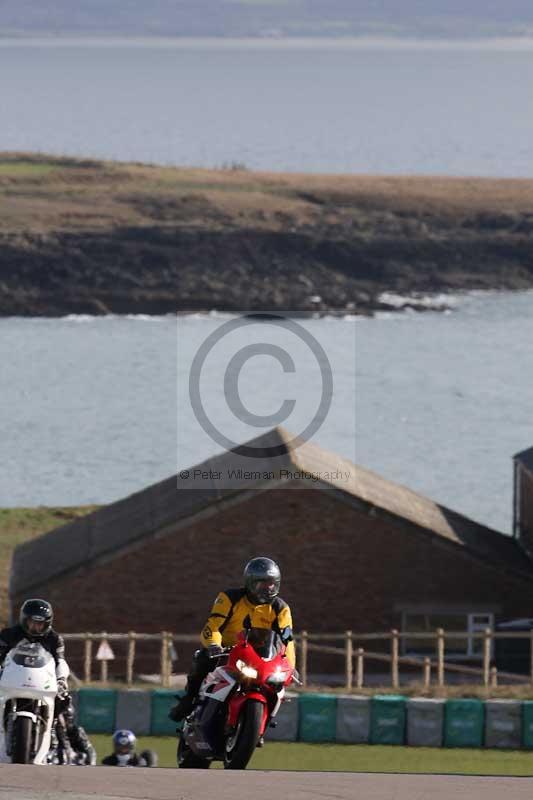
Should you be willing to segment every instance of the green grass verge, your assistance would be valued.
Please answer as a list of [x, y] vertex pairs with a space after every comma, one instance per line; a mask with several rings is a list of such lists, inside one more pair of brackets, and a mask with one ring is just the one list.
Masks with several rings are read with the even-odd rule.
[[0, 160], [0, 176], [29, 176], [27, 177], [47, 175], [58, 168], [56, 164], [43, 162], [44, 163], [34, 163], [21, 161], [17, 162]]
[[[397, 773], [415, 773], [483, 775], [533, 776], [533, 762], [532, 753], [527, 751], [502, 751], [494, 750], [399, 747], [387, 746], [286, 743], [267, 742], [264, 748], [256, 751], [248, 768], [262, 770], [292, 770]], [[158, 753], [160, 767], [176, 767], [176, 739], [169, 737], [139, 737], [137, 749], [151, 748]], [[94, 735], [90, 737], [98, 752], [98, 762], [111, 751], [111, 736]], [[213, 767], [220, 768], [220, 762]]]
[[46, 532], [71, 521], [88, 513], [96, 508], [92, 506], [83, 506], [81, 507], [53, 508], [44, 507], [27, 509], [23, 508], [5, 509], [0, 509], [0, 623], [3, 627], [7, 622], [8, 605], [7, 600], [7, 586], [12, 554], [17, 545], [30, 540]]

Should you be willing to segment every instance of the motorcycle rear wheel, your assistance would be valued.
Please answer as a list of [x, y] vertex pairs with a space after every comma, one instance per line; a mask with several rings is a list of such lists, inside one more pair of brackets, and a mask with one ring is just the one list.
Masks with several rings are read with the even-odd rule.
[[178, 740], [177, 755], [177, 763], [179, 768], [204, 769], [209, 769], [211, 763], [209, 759], [204, 759], [194, 754], [191, 750], [185, 743], [182, 736], [180, 735]]
[[259, 739], [263, 717], [264, 704], [258, 700], [248, 700], [239, 718], [235, 733], [227, 738], [224, 756], [224, 769], [245, 769], [249, 762], [256, 748]]
[[17, 717], [14, 729], [15, 744], [12, 759], [12, 763], [21, 764], [27, 764], [31, 763], [32, 720], [28, 717]]

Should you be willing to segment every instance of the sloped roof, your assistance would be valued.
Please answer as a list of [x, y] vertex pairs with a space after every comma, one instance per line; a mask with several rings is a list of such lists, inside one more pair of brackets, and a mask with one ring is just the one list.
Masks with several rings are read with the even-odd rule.
[[513, 458], [514, 461], [518, 461], [524, 465], [527, 470], [533, 474], [533, 446], [514, 455]]
[[[314, 444], [297, 440], [280, 426], [246, 444], [256, 449], [258, 455], [251, 460], [237, 449], [223, 453], [191, 468], [189, 479], [169, 478], [17, 547], [13, 558], [10, 583], [10, 596], [19, 595], [60, 575], [91, 564], [101, 559], [112, 558], [119, 551], [153, 535], [173, 531], [178, 524], [191, 524], [199, 514], [215, 513], [229, 503], [244, 500], [254, 492], [267, 490], [287, 483], [282, 471], [303, 471], [319, 476], [318, 485], [367, 513], [410, 523], [428, 534], [441, 538], [501, 567], [527, 574], [533, 579], [533, 570], [529, 558], [512, 538], [477, 523], [406, 488], [384, 478]], [[193, 479], [194, 471], [204, 472], [201, 482]], [[272, 447], [280, 454], [272, 456]], [[231, 470], [233, 474], [230, 480], [226, 477]], [[213, 478], [219, 472], [223, 479]]]
[[451, 542], [464, 547], [477, 556], [496, 562], [502, 567], [530, 573], [533, 578], [533, 566], [529, 558], [514, 538], [478, 523], [407, 488], [391, 482], [372, 472], [358, 466], [355, 469], [356, 497], [374, 507], [377, 515], [385, 513], [406, 520]]

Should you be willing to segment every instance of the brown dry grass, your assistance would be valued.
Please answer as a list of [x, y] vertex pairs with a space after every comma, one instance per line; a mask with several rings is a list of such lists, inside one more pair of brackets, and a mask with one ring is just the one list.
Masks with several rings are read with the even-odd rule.
[[14, 233], [31, 231], [43, 233], [60, 230], [91, 230], [121, 226], [168, 225], [192, 224], [208, 228], [222, 225], [242, 228], [251, 225], [273, 230], [314, 224], [318, 217], [331, 224], [350, 218], [364, 225], [367, 213], [398, 214], [423, 218], [437, 214], [441, 218], [484, 214], [533, 215], [533, 180], [432, 177], [386, 177], [255, 173], [244, 170], [208, 170], [107, 162], [16, 153], [0, 153], [0, 231]]

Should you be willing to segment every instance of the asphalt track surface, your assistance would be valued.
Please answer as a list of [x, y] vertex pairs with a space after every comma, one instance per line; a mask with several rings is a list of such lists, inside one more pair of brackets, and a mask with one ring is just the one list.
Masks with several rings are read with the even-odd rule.
[[533, 792], [533, 778], [354, 773], [247, 771], [242, 772], [165, 769], [128, 769], [97, 767], [91, 768], [0, 765], [0, 796], [1, 800], [112, 800], [225, 800], [322, 800], [445, 800], [531, 800]]

